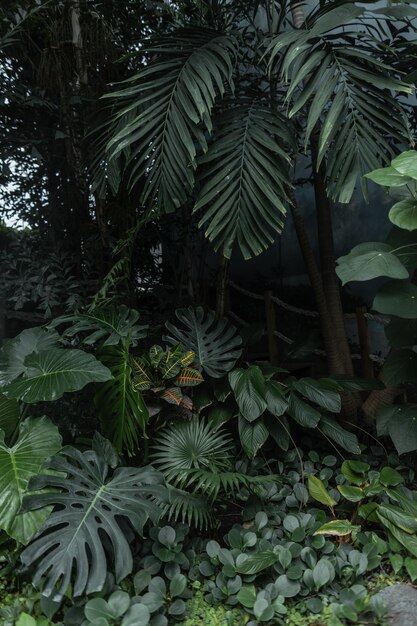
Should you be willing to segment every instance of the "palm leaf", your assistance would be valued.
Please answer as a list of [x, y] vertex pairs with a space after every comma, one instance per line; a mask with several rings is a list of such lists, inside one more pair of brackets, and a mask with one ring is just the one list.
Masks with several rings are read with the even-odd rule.
[[172, 345], [179, 343], [187, 349], [193, 352], [198, 363], [207, 374], [215, 378], [219, 378], [232, 369], [241, 354], [242, 339], [237, 333], [236, 328], [225, 319], [217, 320], [214, 311], [206, 311], [201, 307], [194, 308], [190, 307], [186, 309], [176, 309], [176, 316], [182, 324], [182, 328], [167, 322], [166, 327], [170, 334], [164, 337], [165, 341]]
[[[342, 7], [334, 9], [324, 9], [308, 19], [306, 28], [273, 38], [267, 50], [270, 70], [275, 71], [277, 63], [283, 79], [289, 82], [287, 98], [291, 104], [289, 114], [290, 118], [303, 109], [306, 114], [306, 146], [320, 121], [321, 128], [318, 143], [317, 167], [325, 160], [330, 190], [334, 199], [344, 202], [349, 202], [359, 175], [365, 196], [366, 184], [361, 177], [368, 171], [378, 168], [382, 162], [389, 162], [392, 155], [394, 143], [409, 143], [410, 135], [406, 116], [400, 101], [392, 94], [396, 92], [412, 93], [412, 87], [398, 78], [395, 71], [383, 62], [383, 55], [377, 39], [367, 30], [362, 18], [363, 10], [353, 7]], [[346, 23], [342, 32], [339, 27], [341, 23]], [[357, 24], [362, 31], [358, 38]]]
[[221, 112], [220, 127], [206, 154], [198, 160], [202, 170], [201, 185], [194, 211], [205, 210], [198, 225], [206, 227], [205, 234], [217, 250], [221, 248], [225, 257], [230, 258], [234, 242], [237, 241], [245, 259], [262, 253], [274, 240], [275, 234], [282, 232], [285, 205], [288, 200], [290, 158], [283, 147], [283, 143], [293, 143], [288, 121], [261, 101], [245, 102], [241, 99], [238, 105], [232, 101], [228, 110]]
[[231, 438], [223, 431], [217, 430], [210, 424], [206, 424], [195, 417], [191, 421], [178, 423], [164, 430], [157, 439], [153, 449], [152, 457], [155, 466], [161, 470], [169, 481], [181, 488], [188, 478], [190, 470], [195, 469], [208, 470], [214, 472], [221, 472], [229, 467], [229, 459], [231, 451], [234, 447]]
[[169, 504], [161, 502], [155, 497], [155, 501], [163, 508], [163, 516], [167, 516], [168, 520], [176, 522], [179, 521], [195, 527], [199, 529], [206, 529], [214, 524], [215, 519], [206, 497], [170, 486], [168, 486], [169, 498]]
[[130, 547], [119, 522], [120, 517], [126, 518], [138, 533], [142, 534], [144, 525], [149, 518], [154, 523], [158, 523], [162, 510], [151, 500], [156, 497], [161, 501], [166, 501], [167, 495], [161, 474], [150, 468], [118, 468], [110, 478], [107, 464], [92, 451], [82, 452], [68, 446], [56, 457], [48, 461], [44, 469], [57, 475], [43, 474], [32, 478], [29, 488], [36, 493], [26, 496], [23, 507], [25, 511], [36, 511], [47, 506], [57, 507], [44, 524], [44, 531], [22, 554], [23, 564], [37, 566], [32, 582], [37, 586], [42, 586], [44, 595], [61, 601], [72, 579], [74, 596], [101, 591], [105, 582], [107, 573], [107, 557], [113, 561], [117, 582], [131, 572], [133, 563]]
[[142, 198], [144, 204], [152, 205], [155, 200], [161, 211], [170, 212], [183, 205], [194, 185], [195, 156], [198, 150], [207, 148], [204, 131], [211, 132], [211, 112], [217, 97], [223, 94], [227, 86], [232, 86], [231, 78], [236, 50], [236, 42], [232, 36], [205, 29], [185, 29], [166, 37], [151, 41], [140, 51], [150, 59], [135, 76], [122, 83], [122, 89], [108, 96], [121, 108], [113, 121], [116, 127], [123, 120], [122, 129], [109, 141], [108, 148], [110, 161], [125, 150], [129, 164], [133, 164], [130, 183], [134, 185], [146, 172], [146, 180]]
[[122, 346], [110, 346], [102, 349], [99, 354], [101, 360], [107, 364], [114, 377], [100, 387], [94, 399], [105, 436], [111, 440], [117, 452], [124, 450], [131, 454], [138, 449], [138, 430], [144, 431], [149, 417], [147, 409], [142, 397], [134, 385], [131, 359], [128, 349]]

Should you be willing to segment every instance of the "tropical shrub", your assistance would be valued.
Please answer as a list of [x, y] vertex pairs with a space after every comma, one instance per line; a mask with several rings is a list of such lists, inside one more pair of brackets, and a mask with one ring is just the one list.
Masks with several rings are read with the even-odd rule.
[[[417, 152], [412, 150], [403, 153], [394, 159], [389, 167], [376, 170], [367, 175], [369, 179], [388, 188], [391, 194], [401, 193], [401, 199], [391, 207], [387, 217], [394, 224], [386, 242], [368, 242], [360, 244], [351, 250], [349, 254], [338, 259], [337, 273], [344, 284], [352, 280], [364, 281], [380, 277], [390, 278], [378, 290], [372, 304], [373, 309], [384, 316], [389, 322], [384, 331], [392, 349], [385, 361], [382, 374], [383, 382], [389, 386], [404, 385], [417, 382], [417, 354], [415, 350], [417, 343], [417, 287], [415, 283], [415, 273], [417, 266], [417, 202], [416, 198], [417, 170]], [[417, 450], [417, 429], [414, 424], [417, 416], [417, 406], [406, 403], [402, 405], [387, 406], [381, 409], [377, 417], [377, 430], [379, 436], [390, 436], [399, 454]]]

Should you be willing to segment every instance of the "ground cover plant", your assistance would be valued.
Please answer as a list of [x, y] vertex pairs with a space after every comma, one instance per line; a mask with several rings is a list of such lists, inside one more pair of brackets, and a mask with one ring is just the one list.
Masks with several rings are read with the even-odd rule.
[[[4, 94], [0, 99], [0, 214], [19, 227], [0, 225], [0, 369], [0, 622], [6, 626], [315, 626], [388, 625], [388, 611], [378, 592], [389, 585], [417, 582], [417, 491], [414, 454], [417, 449], [417, 152], [415, 148], [416, 5], [409, 1], [375, 7], [373, 2], [259, 2], [203, 0], [172, 3], [137, 0], [9, 0], [0, 9], [0, 67]], [[292, 227], [303, 257], [315, 310], [279, 302], [289, 315], [307, 315], [310, 335], [304, 342], [304, 327], [294, 342], [277, 329], [271, 277], [254, 275], [264, 316], [253, 325], [245, 323], [247, 300], [231, 311], [230, 279], [234, 268], [265, 252], [287, 227]], [[336, 258], [333, 219], [342, 205], [359, 217], [358, 203], [378, 186], [385, 188], [372, 210], [392, 228], [384, 241], [369, 242], [364, 229], [352, 250]], [[366, 325], [370, 315], [349, 289], [351, 283], [369, 285], [368, 304], [387, 341], [387, 354], [370, 354]], [[345, 317], [356, 310], [360, 356], [349, 342]], [[284, 260], [280, 258], [279, 277], [285, 291]]]

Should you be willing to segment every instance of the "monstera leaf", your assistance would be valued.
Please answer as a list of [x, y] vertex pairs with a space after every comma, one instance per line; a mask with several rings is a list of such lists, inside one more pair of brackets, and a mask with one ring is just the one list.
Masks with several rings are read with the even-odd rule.
[[33, 353], [26, 357], [23, 363], [24, 373], [1, 390], [9, 398], [16, 398], [28, 403], [33, 403], [41, 401], [51, 401], [59, 399], [65, 392], [78, 391], [91, 382], [105, 382], [113, 376], [110, 371], [92, 355], [79, 350], [68, 350], [56, 348]]
[[241, 354], [241, 338], [237, 333], [237, 329], [225, 319], [216, 320], [214, 311], [206, 311], [201, 307], [184, 309], [176, 310], [176, 316], [184, 327], [180, 328], [168, 322], [166, 326], [170, 334], [164, 338], [169, 344], [174, 345], [179, 343], [186, 349], [194, 352], [196, 360], [207, 374], [215, 378], [219, 378], [232, 369]]
[[46, 458], [55, 453], [61, 448], [61, 439], [57, 429], [47, 417], [29, 419], [21, 424], [19, 438], [12, 448], [7, 447], [4, 441], [4, 433], [0, 433], [0, 527], [16, 540], [24, 544], [28, 543], [44, 522], [49, 513], [48, 508], [42, 508], [38, 510], [19, 514], [24, 493], [30, 478], [37, 474]]
[[63, 336], [70, 338], [78, 334], [85, 335], [82, 341], [86, 344], [91, 345], [101, 341], [105, 345], [117, 345], [123, 340], [127, 340], [135, 346], [139, 339], [146, 337], [148, 327], [138, 325], [139, 314], [135, 309], [130, 309], [123, 304], [117, 308], [111, 307], [102, 310], [96, 309], [92, 312], [88, 312], [62, 316], [55, 319], [48, 325], [51, 329], [63, 324], [71, 323], [71, 326], [64, 331]]
[[68, 446], [57, 456], [48, 461], [45, 467], [46, 471], [53, 470], [54, 475], [42, 474], [33, 478], [28, 487], [33, 491], [49, 490], [29, 495], [24, 500], [24, 511], [36, 511], [49, 505], [56, 508], [45, 522], [43, 532], [22, 554], [22, 562], [27, 565], [37, 564], [33, 579], [34, 585], [42, 587], [45, 596], [60, 600], [73, 580], [73, 596], [100, 591], [105, 583], [108, 566], [107, 558], [113, 563], [117, 582], [131, 572], [133, 563], [131, 551], [119, 520], [125, 517], [140, 535], [148, 519], [157, 524], [162, 510], [151, 500], [166, 501], [167, 494], [162, 475], [152, 468], [123, 467], [116, 469], [110, 478], [107, 464], [91, 450], [83, 453]]
[[138, 429], [144, 430], [149, 417], [147, 408], [141, 395], [135, 387], [132, 375], [132, 365], [128, 349], [121, 346], [110, 346], [100, 350], [100, 357], [109, 368], [114, 378], [104, 383], [99, 389], [94, 399], [105, 434], [112, 442], [117, 452], [121, 452], [124, 449], [131, 454], [138, 446]]
[[10, 436], [13, 433], [18, 421], [20, 413], [19, 405], [16, 399], [10, 399], [0, 393], [0, 429], [4, 431], [6, 438]]
[[45, 351], [57, 346], [59, 339], [59, 334], [52, 330], [48, 331], [40, 327], [36, 327], [25, 330], [13, 339], [7, 341], [0, 351], [0, 385], [5, 385], [11, 382], [21, 375], [25, 373], [27, 368], [25, 364], [25, 359], [34, 352]]

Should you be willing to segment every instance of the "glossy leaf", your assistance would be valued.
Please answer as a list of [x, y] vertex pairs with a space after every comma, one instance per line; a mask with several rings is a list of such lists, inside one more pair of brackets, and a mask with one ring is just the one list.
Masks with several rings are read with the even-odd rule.
[[239, 416], [239, 435], [242, 446], [249, 458], [254, 458], [269, 436], [269, 432], [262, 419], [261, 418], [254, 421], [249, 422], [241, 416]]
[[109, 380], [112, 376], [110, 371], [92, 355], [79, 350], [67, 350], [56, 348], [49, 349], [31, 354], [25, 358], [24, 363], [25, 370], [23, 375], [4, 387], [2, 391], [7, 397], [19, 399], [27, 403], [58, 400], [66, 392], [78, 391], [91, 382], [104, 382]]
[[133, 380], [132, 362], [128, 349], [122, 346], [109, 346], [101, 349], [99, 353], [100, 358], [108, 367], [113, 377], [100, 386], [94, 398], [95, 403], [105, 436], [110, 439], [118, 453], [124, 450], [131, 454], [137, 450], [139, 443], [138, 436], [140, 431], [144, 432], [149, 416], [145, 403]]
[[241, 347], [242, 341], [235, 327], [225, 319], [217, 320], [214, 311], [206, 311], [201, 307], [194, 308], [190, 307], [186, 309], [178, 309], [175, 314], [182, 326], [176, 326], [167, 321], [166, 325], [169, 335], [163, 338], [171, 345], [180, 344], [186, 349], [194, 352], [196, 360], [208, 375], [215, 378], [219, 378], [232, 369], [241, 354]]
[[308, 478], [308, 491], [312, 498], [328, 507], [332, 507], [336, 505], [336, 502], [328, 492], [323, 482], [315, 476], [311, 475]]
[[417, 200], [412, 199], [408, 200], [403, 200], [393, 205], [389, 212], [389, 218], [392, 223], [400, 228], [412, 231], [417, 229]]
[[373, 309], [381, 313], [395, 316], [407, 319], [417, 319], [417, 286], [413, 284], [403, 281], [393, 281], [383, 286], [378, 292], [373, 302]]
[[387, 244], [370, 242], [365, 244], [360, 244], [351, 250], [349, 254], [337, 259], [337, 263], [336, 272], [343, 284], [353, 281], [363, 281], [382, 276], [386, 276], [392, 278], [403, 279], [408, 278], [409, 274], [407, 270], [396, 255], [392, 253], [392, 248]]
[[24, 494], [30, 479], [38, 474], [44, 461], [51, 455], [55, 454], [61, 447], [61, 438], [57, 428], [47, 417], [26, 419], [20, 426], [18, 439], [10, 449], [4, 442], [4, 435], [0, 435], [0, 527], [20, 543], [27, 544], [43, 524], [50, 512], [48, 508], [22, 513], [20, 511]]
[[351, 535], [353, 532], [357, 532], [360, 528], [360, 526], [354, 525], [348, 520], [333, 520], [326, 523], [316, 530], [313, 534], [316, 535], [324, 535], [340, 537], [347, 536]]
[[258, 366], [251, 366], [246, 369], [235, 369], [229, 375], [229, 381], [241, 414], [248, 422], [254, 421], [264, 412], [267, 407], [267, 403], [265, 399], [265, 381], [261, 371]]
[[73, 592], [75, 596], [101, 591], [105, 582], [108, 565], [106, 555], [114, 559], [114, 571], [118, 582], [131, 572], [133, 561], [130, 547], [119, 522], [120, 517], [126, 517], [137, 532], [142, 535], [144, 525], [149, 518], [156, 524], [163, 511], [151, 501], [155, 496], [163, 500], [166, 494], [162, 475], [150, 467], [136, 468], [119, 467], [109, 478], [107, 464], [92, 451], [82, 452], [68, 446], [57, 456], [48, 461], [45, 470], [52, 470], [56, 475], [44, 473], [32, 478], [29, 488], [34, 493], [25, 497], [23, 509], [27, 511], [36, 511], [46, 506], [57, 507], [45, 522], [42, 532], [22, 554], [24, 564], [35, 566], [34, 584], [42, 587], [45, 596], [60, 600], [67, 591], [69, 584], [73, 581]]

